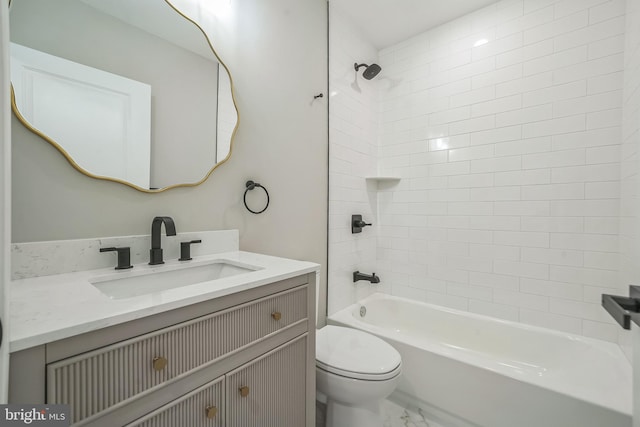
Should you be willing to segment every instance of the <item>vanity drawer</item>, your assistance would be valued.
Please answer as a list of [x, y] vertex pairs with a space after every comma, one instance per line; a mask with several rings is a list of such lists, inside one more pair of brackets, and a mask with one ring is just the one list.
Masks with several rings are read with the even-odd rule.
[[47, 365], [47, 403], [69, 404], [71, 408], [72, 422], [78, 422], [137, 395], [244, 347], [287, 326], [307, 318], [307, 286], [303, 286], [272, 295], [135, 338]]
[[138, 420], [125, 427], [176, 427], [180, 426], [199, 427], [225, 427], [224, 418], [225, 420], [224, 407], [225, 402], [224, 395], [224, 376], [217, 379], [166, 405]]

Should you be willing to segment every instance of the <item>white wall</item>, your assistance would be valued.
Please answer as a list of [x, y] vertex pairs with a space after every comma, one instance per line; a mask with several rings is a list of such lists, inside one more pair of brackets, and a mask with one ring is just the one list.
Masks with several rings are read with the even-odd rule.
[[[380, 288], [391, 290], [383, 285], [373, 286], [364, 280], [354, 284], [352, 280], [352, 273], [357, 270], [369, 274], [376, 272], [377, 202], [374, 184], [367, 184], [365, 177], [377, 175], [377, 87], [375, 81], [368, 81], [362, 78], [363, 67], [359, 72], [356, 80], [354, 62], [370, 64], [378, 59], [377, 50], [362, 36], [360, 31], [344, 13], [337, 2], [330, 2], [330, 25], [329, 50], [331, 55], [329, 75], [330, 85], [330, 107], [329, 128], [330, 150], [329, 175], [330, 184], [329, 241], [329, 282], [331, 286], [328, 301], [330, 314]], [[366, 223], [374, 223], [373, 227], [365, 227], [362, 233], [351, 234], [351, 214], [361, 214]]]
[[8, 59], [9, 55], [8, 42], [9, 38], [8, 25], [8, 1], [2, 0], [0, 4], [0, 123], [2, 123], [0, 137], [0, 150], [1, 154], [0, 171], [0, 319], [2, 320], [3, 332], [2, 344], [0, 348], [0, 404], [6, 403], [8, 398], [8, 365], [9, 361], [8, 354], [8, 313], [9, 305], [8, 301], [9, 291], [8, 287], [10, 270], [9, 248], [10, 242], [10, 197], [11, 173], [10, 116], [9, 87], [9, 66]]
[[[640, 284], [640, 229], [640, 158], [639, 154], [640, 146], [640, 0], [627, 0], [625, 53], [624, 62], [623, 113], [623, 121], [622, 125], [623, 133], [621, 156], [621, 186], [620, 262], [621, 283], [624, 287], [629, 284]], [[620, 342], [630, 353], [629, 335], [620, 333]], [[623, 295], [628, 294], [625, 289]]]
[[618, 239], [620, 204], [620, 157], [625, 3], [621, 0], [504, 0], [379, 52], [382, 74], [377, 78], [380, 104], [379, 129], [379, 172], [403, 177], [399, 185], [378, 192], [378, 225], [377, 272], [394, 294], [497, 317], [615, 341], [619, 330], [600, 305], [600, 294], [625, 292], [618, 279]]
[[[231, 159], [216, 170], [204, 184], [194, 188], [180, 188], [157, 194], [144, 194], [118, 184], [90, 179], [74, 170], [54, 148], [13, 122], [13, 241], [20, 242], [141, 234], [149, 232], [152, 218], [156, 215], [171, 215], [179, 232], [203, 230], [240, 229], [240, 249], [326, 264], [327, 184], [327, 97], [312, 103], [313, 95], [327, 90], [326, 2], [322, 0], [301, 1], [293, 0], [234, 0], [232, 13], [214, 28], [215, 19], [208, 26], [220, 55], [231, 70], [240, 112], [240, 124]], [[254, 215], [246, 211], [241, 201], [246, 179], [254, 179], [268, 188], [271, 196], [270, 208], [263, 214]]]

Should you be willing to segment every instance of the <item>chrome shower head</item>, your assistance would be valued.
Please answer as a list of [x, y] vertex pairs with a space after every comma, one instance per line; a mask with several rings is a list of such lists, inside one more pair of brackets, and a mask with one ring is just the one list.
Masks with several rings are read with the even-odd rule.
[[363, 73], [363, 77], [368, 80], [370, 80], [377, 76], [380, 71], [381, 71], [381, 67], [377, 64], [374, 63], [370, 65], [354, 63], [354, 67], [357, 73], [361, 67], [365, 67], [365, 69]]

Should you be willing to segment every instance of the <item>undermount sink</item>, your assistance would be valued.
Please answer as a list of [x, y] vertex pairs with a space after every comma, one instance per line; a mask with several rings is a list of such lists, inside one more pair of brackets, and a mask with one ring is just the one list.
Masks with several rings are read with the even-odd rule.
[[113, 299], [129, 298], [192, 285], [198, 283], [207, 282], [260, 270], [260, 267], [241, 264], [226, 260], [215, 260], [204, 264], [180, 266], [167, 266], [159, 267], [150, 271], [144, 271], [138, 274], [132, 272], [125, 277], [116, 274], [93, 278], [88, 281], [101, 292]]

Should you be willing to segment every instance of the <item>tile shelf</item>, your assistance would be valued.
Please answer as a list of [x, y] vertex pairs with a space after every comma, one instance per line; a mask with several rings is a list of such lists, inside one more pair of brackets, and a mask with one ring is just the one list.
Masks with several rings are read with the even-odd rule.
[[401, 180], [402, 179], [398, 176], [368, 176], [364, 178], [368, 181], [370, 181], [379, 183], [383, 182], [386, 183], [397, 182]]

